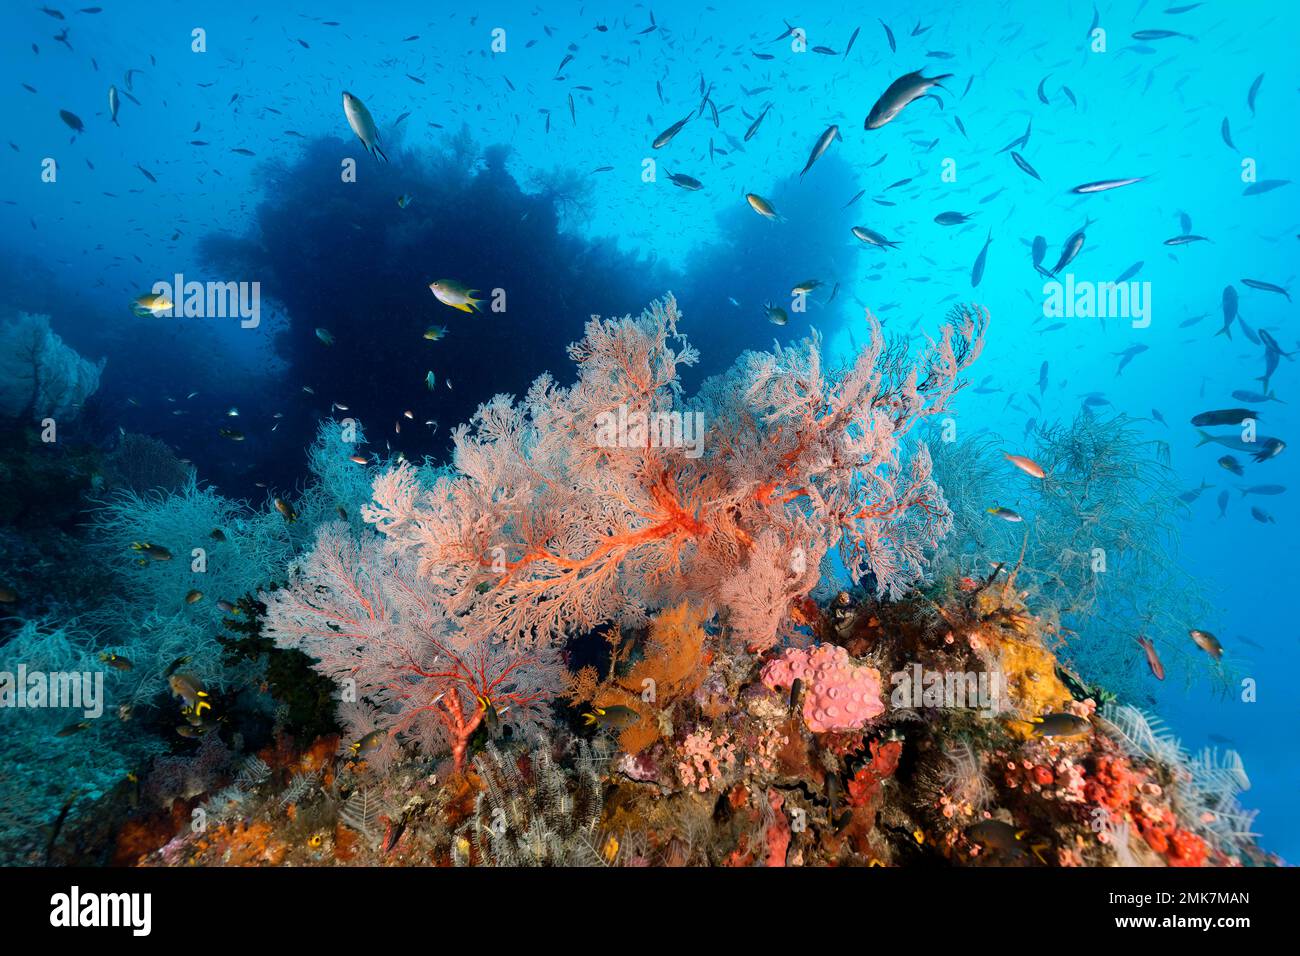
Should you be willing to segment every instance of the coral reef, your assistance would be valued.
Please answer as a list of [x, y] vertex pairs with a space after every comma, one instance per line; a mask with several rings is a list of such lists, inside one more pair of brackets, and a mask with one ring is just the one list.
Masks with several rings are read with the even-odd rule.
[[[548, 737], [483, 728], [467, 744], [473, 758], [460, 768], [405, 746], [377, 760], [378, 751], [355, 753], [331, 736], [302, 754], [285, 740], [211, 781], [208, 794], [180, 793], [208, 814], [205, 832], [159, 830], [142, 861], [158, 864], [664, 865], [817, 866], [821, 865], [1128, 866], [1260, 865], [1274, 862], [1258, 850], [1236, 796], [1249, 785], [1236, 755], [1189, 755], [1139, 710], [1112, 702], [1101, 709], [1078, 686], [1058, 680], [1039, 691], [1027, 673], [1059, 666], [1048, 648], [1053, 623], [1032, 613], [1006, 574], [974, 591], [942, 582], [898, 600], [838, 596], [806, 607], [804, 646], [758, 656], [728, 640], [724, 627], [682, 604], [660, 613], [668, 619], [612, 641], [613, 677], [586, 689], [618, 688], [636, 666], [629, 659], [665, 640], [704, 648], [690, 692], [679, 684], [640, 717], [655, 722], [654, 738], [623, 751], [621, 727], [599, 723], [575, 731], [552, 719]], [[885, 674], [872, 719], [854, 727], [826, 727], [789, 692], [793, 664], [826, 657], [831, 674], [853, 666]], [[941, 679], [935, 696], [904, 689], [916, 664], [927, 673], [993, 678], [1009, 663], [1024, 681], [1001, 676], [1006, 694], [954, 700]], [[199, 778], [200, 763], [176, 763], [180, 782]], [[122, 833], [136, 852], [149, 842], [136, 827]]]
[[[109, 671], [107, 705], [122, 707], [117, 721], [64, 726], [47, 710], [32, 718], [0, 806], [21, 840], [0, 848], [7, 860], [75, 859], [105, 820], [82, 805], [114, 809], [114, 862], [148, 865], [1179, 866], [1266, 864], [1238, 798], [1250, 783], [1235, 753], [1191, 756], [1127, 698], [1100, 691], [1064, 652], [1063, 611], [1022, 541], [1019, 558], [975, 576], [930, 558], [955, 519], [923, 446], [905, 441], [916, 421], [947, 408], [982, 340], [983, 313], [957, 309], [939, 337], [914, 358], [868, 317], [869, 343], [844, 369], [825, 369], [818, 339], [745, 356], [686, 400], [677, 372], [694, 361], [670, 297], [637, 319], [593, 320], [570, 352], [580, 370], [572, 387], [540, 378], [521, 403], [500, 395], [454, 432], [450, 465], [364, 458], [353, 421], [325, 422], [309, 459], [314, 480], [288, 501], [257, 509], [189, 483], [172, 494], [118, 491], [102, 505], [94, 532], [124, 591], [75, 633], [28, 624], [3, 649], [50, 667]], [[631, 415], [702, 415], [699, 455], [625, 427]], [[80, 780], [32, 781], [46, 746], [76, 750]], [[203, 586], [223, 603], [190, 597]]]
[[848, 731], [862, 728], [885, 710], [880, 698], [880, 675], [875, 669], [852, 661], [846, 648], [823, 644], [815, 647], [811, 652], [797, 648], [790, 649], [764, 666], [762, 673], [763, 683], [770, 688], [791, 691], [797, 683], [804, 688], [802, 711], [805, 724], [814, 732]]

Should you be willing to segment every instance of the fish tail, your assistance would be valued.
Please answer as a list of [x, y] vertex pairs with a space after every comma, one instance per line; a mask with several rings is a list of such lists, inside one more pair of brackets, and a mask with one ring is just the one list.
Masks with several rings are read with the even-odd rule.
[[378, 144], [375, 144], [372, 148], [373, 154], [387, 164], [389, 162], [388, 158]]
[[1213, 437], [1204, 431], [1198, 428], [1197, 433], [1200, 439], [1195, 447], [1199, 447], [1213, 441]]

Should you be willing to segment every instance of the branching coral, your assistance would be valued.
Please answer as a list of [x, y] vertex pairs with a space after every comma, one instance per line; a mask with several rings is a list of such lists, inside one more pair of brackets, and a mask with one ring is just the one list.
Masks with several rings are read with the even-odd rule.
[[189, 670], [208, 680], [220, 680], [218, 635], [224, 613], [218, 602], [233, 602], [265, 585], [281, 572], [296, 551], [295, 534], [275, 511], [253, 512], [207, 488], [199, 488], [191, 478], [179, 492], [140, 495], [126, 490], [115, 493], [95, 513], [91, 532], [94, 549], [117, 576], [115, 593], [87, 616], [87, 622], [103, 631], [105, 642], [136, 666], [126, 675], [134, 685], [133, 699], [142, 702], [164, 689], [167, 665], [182, 655], [190, 658]]
[[529, 184], [537, 193], [553, 204], [557, 218], [562, 226], [571, 227], [583, 224], [591, 219], [595, 206], [595, 187], [593, 178], [574, 168], [563, 166], [555, 166], [550, 168], [533, 172]]
[[[160, 743], [119, 718], [117, 705], [128, 697], [129, 676], [107, 668], [97, 657], [101, 644], [73, 622], [26, 621], [0, 648], [0, 714], [4, 727], [0, 747], [0, 865], [49, 862], [44, 854], [50, 834], [44, 827], [54, 821], [66, 803], [70, 824], [126, 777], [127, 772], [163, 748]], [[15, 695], [30, 688], [22, 682], [24, 673], [30, 683], [35, 675], [50, 675], [52, 696], [58, 683], [75, 693], [71, 701], [63, 696], [35, 706], [29, 696], [25, 706], [16, 706]]]
[[415, 553], [426, 589], [467, 629], [521, 646], [550, 643], [609, 621], [638, 625], [649, 610], [689, 598], [726, 608], [740, 637], [756, 649], [770, 646], [779, 638], [788, 600], [813, 590], [825, 550], [837, 545], [855, 580], [871, 579], [877, 591], [898, 595], [922, 574], [925, 550], [946, 532], [951, 518], [922, 447], [904, 464], [901, 440], [918, 418], [943, 411], [961, 385], [959, 375], [979, 353], [986, 317], [978, 310], [959, 310], [923, 354], [910, 361], [904, 343], [886, 344], [877, 321], [867, 315], [870, 343], [845, 370], [825, 370], [818, 336], [772, 353], [745, 353], [727, 376], [707, 381], [692, 403], [681, 400], [678, 372], [697, 356], [677, 330], [678, 308], [671, 296], [638, 318], [593, 319], [569, 353], [578, 365], [578, 382], [565, 389], [543, 375], [519, 404], [502, 394], [480, 408], [472, 422], [453, 431], [455, 471], [424, 487], [411, 467], [402, 464], [375, 479], [374, 504], [363, 513], [398, 549]]
[[[141, 478], [115, 490], [95, 509], [91, 533], [94, 550], [117, 577], [116, 592], [85, 617], [88, 624], [103, 632], [103, 641], [135, 664], [128, 675], [134, 702], [145, 701], [165, 688], [165, 670], [181, 655], [191, 658], [186, 668], [208, 682], [223, 683], [217, 635], [223, 632], [222, 619], [246, 614], [232, 607], [244, 595], [253, 594], [284, 576], [292, 560], [313, 543], [315, 527], [336, 517], [338, 507], [349, 509], [359, 528], [359, 503], [368, 497], [369, 481], [365, 468], [350, 460], [364, 440], [360, 427], [331, 421], [322, 422], [308, 456], [312, 480], [295, 500], [297, 516], [291, 522], [268, 501], [260, 508], [221, 496], [214, 488], [199, 486], [191, 471], [179, 489], [156, 488], [158, 468], [127, 469]], [[159, 448], [144, 446], [147, 458], [161, 454]], [[139, 439], [128, 446], [138, 450]]]
[[140, 495], [155, 491], [177, 493], [190, 481], [193, 469], [179, 460], [165, 443], [150, 437], [129, 432], [121, 437], [116, 448], [104, 460], [104, 481], [109, 488], [124, 490]]
[[551, 652], [519, 653], [464, 630], [431, 598], [406, 557], [389, 551], [371, 531], [358, 538], [340, 521], [320, 527], [314, 549], [305, 557], [286, 586], [261, 596], [267, 607], [265, 630], [281, 647], [298, 649], [317, 660], [316, 669], [344, 685], [345, 700], [369, 703], [375, 729], [409, 738], [433, 754], [451, 752], [458, 770], [464, 766], [470, 737], [489, 714], [523, 732], [543, 718], [547, 702], [560, 685], [560, 664]]

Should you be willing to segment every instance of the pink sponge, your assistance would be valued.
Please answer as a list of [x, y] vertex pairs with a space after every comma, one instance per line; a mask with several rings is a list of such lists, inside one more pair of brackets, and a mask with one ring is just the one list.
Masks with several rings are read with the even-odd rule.
[[801, 679], [806, 690], [803, 706], [803, 718], [809, 729], [815, 733], [853, 730], [863, 727], [885, 710], [881, 697], [880, 672], [852, 659], [844, 647], [823, 643], [810, 651], [796, 648], [788, 649], [779, 657], [764, 665], [761, 675], [762, 682], [771, 689], [783, 688], [788, 690], [796, 679]]

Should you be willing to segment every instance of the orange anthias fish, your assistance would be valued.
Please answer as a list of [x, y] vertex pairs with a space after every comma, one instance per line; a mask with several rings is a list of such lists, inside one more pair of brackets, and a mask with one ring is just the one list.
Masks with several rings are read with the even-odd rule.
[[1164, 669], [1152, 642], [1150, 638], [1144, 636], [1137, 638], [1137, 642], [1144, 649], [1149, 667], [1153, 675], [1159, 680], [1163, 681], [1165, 677]]
[[1003, 456], [1019, 469], [1033, 477], [1041, 479], [1045, 477], [1045, 471], [1038, 463], [1027, 457], [1007, 453]]

